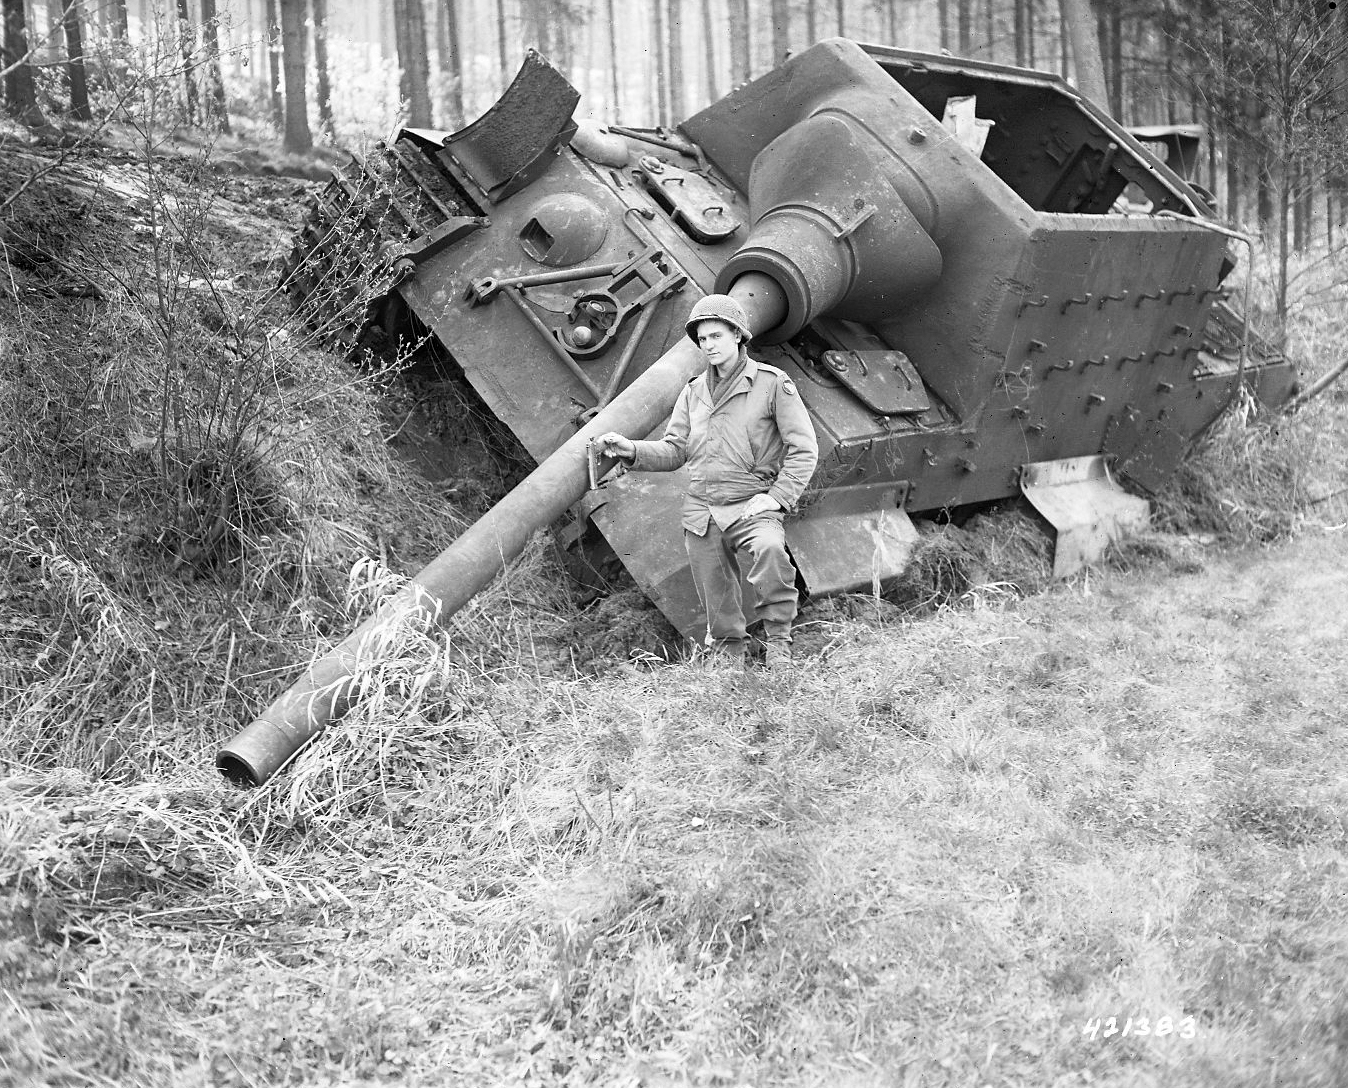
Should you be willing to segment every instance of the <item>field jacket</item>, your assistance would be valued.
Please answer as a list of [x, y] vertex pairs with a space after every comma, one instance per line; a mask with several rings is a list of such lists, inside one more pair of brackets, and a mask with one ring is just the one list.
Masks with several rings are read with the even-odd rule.
[[692, 380], [679, 395], [663, 439], [636, 442], [632, 468], [645, 471], [671, 471], [687, 465], [688, 485], [682, 513], [682, 527], [698, 536], [705, 535], [710, 517], [724, 528], [738, 518], [734, 510], [761, 492], [770, 495], [785, 512], [793, 508], [810, 480], [819, 456], [817, 441], [810, 417], [791, 378], [778, 368], [748, 358], [743, 374], [718, 408], [714, 408], [705, 373]]

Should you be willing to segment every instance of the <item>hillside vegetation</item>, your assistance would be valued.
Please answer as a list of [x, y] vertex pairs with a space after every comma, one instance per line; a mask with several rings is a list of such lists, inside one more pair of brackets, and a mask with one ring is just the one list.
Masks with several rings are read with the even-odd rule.
[[[276, 273], [310, 186], [250, 171], [228, 148], [168, 148], [130, 132], [122, 143], [69, 159], [6, 205], [0, 241], [0, 1085], [536, 1084], [541, 1085], [1338, 1086], [1348, 1063], [1348, 777], [1342, 692], [1347, 689], [1343, 403], [1326, 394], [1293, 416], [1251, 419], [1249, 404], [1220, 424], [1158, 505], [1157, 530], [1067, 583], [1049, 584], [1043, 533], [1015, 507], [929, 531], [910, 577], [887, 597], [812, 602], [802, 618], [800, 666], [791, 676], [723, 672], [689, 660], [633, 594], [579, 605], [544, 539], [443, 633], [404, 633], [359, 707], [262, 790], [236, 791], [212, 770], [213, 750], [460, 528], [511, 475], [414, 372], [350, 364], [321, 348], [276, 290]], [[472, 471], [418, 474], [400, 446], [411, 433], [431, 435]], [[1343, 332], [1317, 311], [1298, 326], [1313, 372], [1330, 366]], [[60, 152], [35, 150], [0, 162], [0, 191], [13, 194], [36, 162]]]

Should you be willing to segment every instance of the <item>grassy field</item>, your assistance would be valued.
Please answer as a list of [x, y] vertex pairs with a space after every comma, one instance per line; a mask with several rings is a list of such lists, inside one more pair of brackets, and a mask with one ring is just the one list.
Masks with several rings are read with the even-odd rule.
[[1294, 545], [1091, 575], [1020, 602], [989, 595], [921, 620], [864, 616], [867, 604], [815, 609], [799, 674], [784, 680], [680, 666], [616, 666], [597, 678], [562, 674], [550, 654], [479, 668], [452, 640], [427, 662], [416, 647], [389, 668], [389, 701], [334, 731], [271, 789], [245, 796], [212, 781], [208, 749], [184, 753], [180, 771], [118, 786], [74, 769], [11, 773], [0, 794], [11, 936], [0, 948], [7, 1003], [0, 1068], [13, 1084], [284, 1084], [394, 1080], [428, 1084], [1340, 1085], [1348, 1053], [1348, 769], [1342, 747], [1348, 581], [1342, 532], [1312, 531]]
[[[630, 601], [580, 609], [542, 542], [444, 634], [411, 635], [370, 680], [371, 697], [262, 791], [234, 791], [210, 769], [213, 753], [318, 645], [340, 636], [461, 517], [443, 493], [404, 468], [389, 448], [411, 394], [353, 379], [336, 359], [291, 340], [258, 239], [279, 240], [301, 208], [295, 183], [184, 169], [187, 182], [212, 192], [213, 261], [246, 273], [188, 279], [175, 309], [135, 292], [134, 267], [189, 260], [152, 222], [156, 202], [177, 209], [184, 182], [113, 160], [122, 206], [94, 201], [86, 165], [58, 174], [76, 195], [38, 186], [1, 236], [8, 282], [0, 339], [23, 364], [0, 374], [0, 713], [0, 1085], [776, 1085], [1265, 1087], [1344, 1085], [1348, 1062], [1348, 768], [1343, 750], [1348, 513], [1342, 496], [1346, 405], [1327, 396], [1291, 419], [1223, 422], [1157, 510], [1159, 530], [1069, 583], [1047, 584], [1044, 540], [1023, 512], [1007, 511], [929, 536], [912, 578], [889, 602], [859, 596], [810, 604], [794, 675], [734, 674], [659, 655], [660, 627]], [[264, 362], [226, 390], [205, 382], [224, 358]]]

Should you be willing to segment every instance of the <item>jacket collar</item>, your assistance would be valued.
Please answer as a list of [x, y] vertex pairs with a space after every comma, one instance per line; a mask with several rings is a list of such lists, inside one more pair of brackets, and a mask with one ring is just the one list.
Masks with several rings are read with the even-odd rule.
[[[749, 389], [760, 370], [760, 363], [752, 357], [747, 357], [744, 370], [735, 386], [729, 391], [727, 399]], [[707, 372], [705, 371], [697, 379], [696, 390], [702, 399], [710, 403], [713, 398], [707, 382]]]

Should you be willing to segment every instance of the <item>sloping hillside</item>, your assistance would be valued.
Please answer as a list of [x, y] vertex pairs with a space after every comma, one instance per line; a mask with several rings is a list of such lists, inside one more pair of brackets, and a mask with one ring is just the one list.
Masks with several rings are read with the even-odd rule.
[[[299, 661], [341, 634], [469, 517], [468, 477], [416, 475], [394, 447], [409, 432], [456, 439], [441, 402], [414, 378], [351, 366], [317, 347], [274, 289], [275, 262], [303, 211], [304, 182], [241, 173], [208, 154], [146, 155], [131, 147], [65, 163], [6, 208], [0, 324], [0, 941], [0, 1084], [296, 1084], [951, 1085], [1338, 1085], [1348, 1056], [1348, 771], [1343, 753], [1345, 511], [1341, 496], [1342, 405], [1326, 401], [1271, 426], [1224, 425], [1162, 505], [1163, 531], [1131, 546], [1107, 568], [1049, 587], [1034, 523], [1012, 511], [932, 533], [910, 579], [887, 600], [851, 597], [810, 606], [795, 675], [733, 674], [658, 655], [660, 632], [629, 598], [581, 608], [542, 541], [443, 636], [408, 639], [372, 679], [368, 700], [262, 791], [236, 792], [209, 768], [213, 749], [283, 686]], [[6, 159], [3, 191], [28, 165]]]

